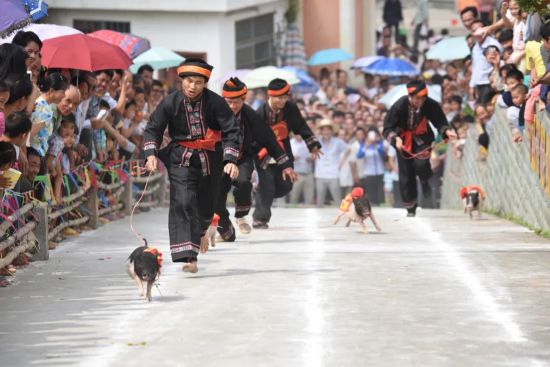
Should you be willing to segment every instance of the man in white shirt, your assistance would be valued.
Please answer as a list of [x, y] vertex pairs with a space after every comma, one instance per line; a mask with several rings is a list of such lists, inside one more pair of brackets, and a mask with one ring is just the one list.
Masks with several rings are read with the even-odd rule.
[[298, 204], [302, 195], [304, 204], [308, 205], [312, 205], [314, 201], [314, 189], [313, 166], [313, 162], [315, 159], [311, 154], [303, 138], [299, 135], [295, 135], [290, 141], [291, 147], [294, 157], [294, 171], [298, 174], [299, 178], [295, 184], [290, 194], [290, 202], [293, 204]]
[[339, 166], [341, 154], [348, 149], [347, 144], [342, 140], [333, 136], [334, 132], [334, 128], [331, 120], [323, 119], [319, 126], [321, 134], [320, 144], [324, 153], [316, 163], [314, 177], [315, 177], [317, 194], [317, 206], [322, 207], [325, 203], [327, 189], [329, 190], [333, 200], [339, 204], [342, 198], [339, 182]]

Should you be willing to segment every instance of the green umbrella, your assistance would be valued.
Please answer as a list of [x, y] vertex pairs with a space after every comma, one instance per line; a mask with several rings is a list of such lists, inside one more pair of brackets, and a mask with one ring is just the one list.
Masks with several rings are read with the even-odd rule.
[[134, 64], [130, 69], [133, 73], [136, 73], [140, 66], [147, 64], [151, 65], [155, 69], [161, 69], [180, 66], [179, 65], [186, 59], [181, 56], [170, 50], [164, 48], [158, 47], [154, 47], [143, 53], [133, 60]]

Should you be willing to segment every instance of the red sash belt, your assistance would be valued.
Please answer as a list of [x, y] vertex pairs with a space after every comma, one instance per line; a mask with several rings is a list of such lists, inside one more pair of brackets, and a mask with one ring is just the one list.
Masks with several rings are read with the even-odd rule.
[[[286, 121], [282, 121], [280, 122], [275, 124], [271, 126], [271, 130], [272, 129], [274, 133], [278, 143], [284, 151], [285, 149], [283, 142], [288, 136], [288, 127]], [[266, 148], [263, 148], [259, 151], [258, 156], [259, 160], [261, 161], [267, 156], [268, 152]]]
[[204, 139], [199, 139], [192, 141], [179, 141], [178, 144], [184, 148], [209, 150], [214, 152], [216, 143], [221, 141], [221, 131], [215, 130], [207, 129], [206, 135]]
[[424, 117], [417, 126], [414, 130], [409, 130], [403, 131], [399, 134], [403, 141], [403, 150], [412, 155], [413, 145], [413, 136], [426, 134], [428, 130], [428, 126], [427, 119]]

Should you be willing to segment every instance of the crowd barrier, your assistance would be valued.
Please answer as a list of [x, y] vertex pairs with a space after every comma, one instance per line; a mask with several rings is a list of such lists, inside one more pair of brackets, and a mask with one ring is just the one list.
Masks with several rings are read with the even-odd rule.
[[478, 142], [479, 130], [474, 125], [470, 126], [461, 159], [451, 153], [447, 154], [442, 194], [442, 208], [460, 209], [462, 205], [459, 193], [461, 187], [469, 185], [477, 185], [482, 187], [488, 196], [484, 204], [486, 211], [517, 221], [541, 233], [550, 234], [550, 119], [546, 111], [538, 112], [533, 123], [526, 123], [523, 143], [514, 143], [506, 117], [505, 110], [497, 109], [491, 126], [489, 147], [486, 159], [481, 159], [480, 146]]
[[143, 197], [137, 208], [144, 210], [166, 204], [168, 184], [164, 167], [150, 176], [146, 189], [147, 175], [142, 174], [141, 161], [121, 161], [102, 165], [91, 163], [80, 167], [63, 177], [63, 198], [57, 202], [54, 198], [52, 184], [50, 176], [38, 176], [35, 180], [35, 191], [20, 193], [12, 191], [5, 191], [0, 212], [0, 270], [9, 265], [22, 253], [29, 252], [33, 254], [31, 260], [47, 260], [49, 256], [49, 241], [59, 241], [66, 228], [95, 229], [100, 225], [102, 217], [118, 218], [129, 215], [138, 198]]

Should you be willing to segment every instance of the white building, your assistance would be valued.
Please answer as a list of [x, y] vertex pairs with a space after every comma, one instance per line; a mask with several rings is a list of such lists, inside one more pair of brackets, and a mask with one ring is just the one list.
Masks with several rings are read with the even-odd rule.
[[276, 33], [283, 25], [283, 19], [289, 0], [94, 0], [49, 0], [49, 13], [47, 22], [75, 27], [86, 33], [101, 29], [110, 29], [134, 34], [149, 39], [153, 46], [167, 48], [186, 56], [199, 56], [204, 58], [215, 67], [211, 80], [215, 83], [226, 74], [236, 69], [276, 64], [275, 41]]

